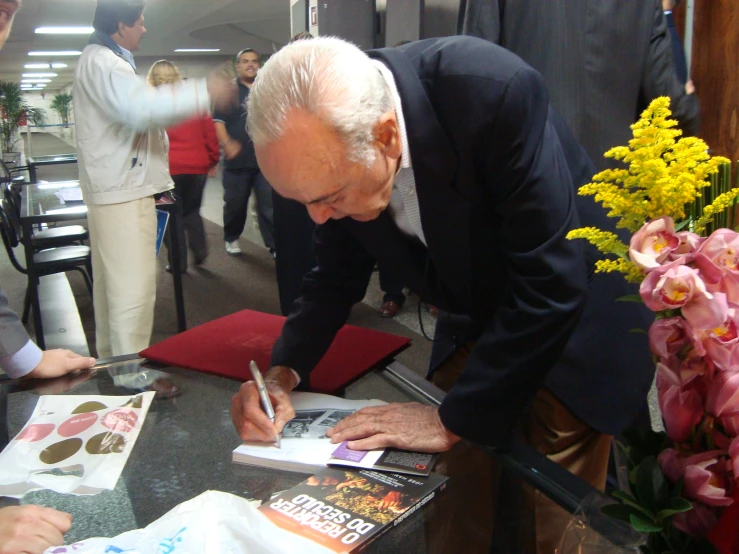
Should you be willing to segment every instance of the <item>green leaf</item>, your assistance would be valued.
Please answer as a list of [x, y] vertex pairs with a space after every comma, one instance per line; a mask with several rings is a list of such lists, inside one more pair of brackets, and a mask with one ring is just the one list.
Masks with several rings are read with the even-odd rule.
[[655, 514], [670, 498], [670, 491], [667, 481], [658, 464], [655, 456], [648, 456], [634, 469], [634, 481], [635, 487], [633, 493], [638, 503]]
[[650, 533], [654, 533], [659, 532], [663, 530], [664, 526], [663, 524], [658, 524], [654, 522], [635, 514], [631, 514], [630, 521], [631, 525], [635, 530], [639, 532]]
[[642, 299], [641, 299], [640, 295], [626, 295], [616, 299], [615, 301], [620, 302], [630, 302], [643, 303]]
[[648, 334], [648, 331], [644, 329], [640, 328], [634, 328], [629, 330], [630, 333], [635, 333]]
[[675, 514], [688, 511], [692, 509], [692, 505], [691, 502], [683, 498], [676, 498], [674, 497], [669, 499], [667, 503], [661, 506], [656, 515], [656, 519], [660, 521]]
[[687, 219], [675, 224], [675, 232], [677, 232], [681, 230], [690, 223], [690, 219]]
[[601, 507], [601, 512], [605, 515], [611, 518], [630, 523], [630, 516], [636, 514], [636, 510], [633, 508], [624, 504], [612, 504]]
[[638, 503], [639, 502], [627, 493], [623, 491], [617, 490], [612, 492], [612, 496], [622, 501], [626, 505], [631, 507], [648, 518], [653, 519], [655, 518], [655, 514], [651, 512], [646, 508]]

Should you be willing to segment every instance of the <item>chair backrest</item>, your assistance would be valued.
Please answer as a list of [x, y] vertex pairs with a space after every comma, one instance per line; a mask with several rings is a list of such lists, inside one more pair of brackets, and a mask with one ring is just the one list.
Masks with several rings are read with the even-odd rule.
[[20, 272], [26, 274], [26, 270], [18, 261], [15, 255], [14, 248], [19, 245], [19, 236], [8, 215], [8, 206], [5, 199], [0, 199], [0, 234], [7, 253], [12, 265]]

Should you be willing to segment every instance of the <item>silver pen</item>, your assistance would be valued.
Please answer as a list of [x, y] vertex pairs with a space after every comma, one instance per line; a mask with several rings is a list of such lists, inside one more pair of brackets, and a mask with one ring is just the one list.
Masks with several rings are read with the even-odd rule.
[[[275, 420], [275, 412], [268, 394], [264, 380], [260, 371], [255, 361], [253, 359], [250, 363], [250, 368], [253, 379], [257, 387], [262, 407], [267, 416], [274, 425]], [[278, 432], [275, 443], [277, 447], [280, 448], [280, 435]]]

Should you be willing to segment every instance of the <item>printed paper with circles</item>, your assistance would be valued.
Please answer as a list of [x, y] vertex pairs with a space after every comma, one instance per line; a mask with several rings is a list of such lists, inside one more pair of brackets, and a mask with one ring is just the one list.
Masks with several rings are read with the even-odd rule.
[[0, 496], [20, 498], [27, 492], [40, 489], [47, 489], [62, 493], [86, 495], [114, 489], [117, 481], [133, 448], [155, 393], [147, 392], [132, 396], [41, 396], [30, 419], [21, 431], [0, 454]]

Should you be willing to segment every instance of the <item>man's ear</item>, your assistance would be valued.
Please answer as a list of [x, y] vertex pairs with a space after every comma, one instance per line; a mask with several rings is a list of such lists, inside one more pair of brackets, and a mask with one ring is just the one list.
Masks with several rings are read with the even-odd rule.
[[375, 126], [374, 133], [375, 139], [380, 150], [385, 155], [393, 159], [397, 159], [401, 157], [402, 151], [402, 146], [400, 136], [400, 132], [395, 112], [391, 111], [383, 114], [378, 122]]

